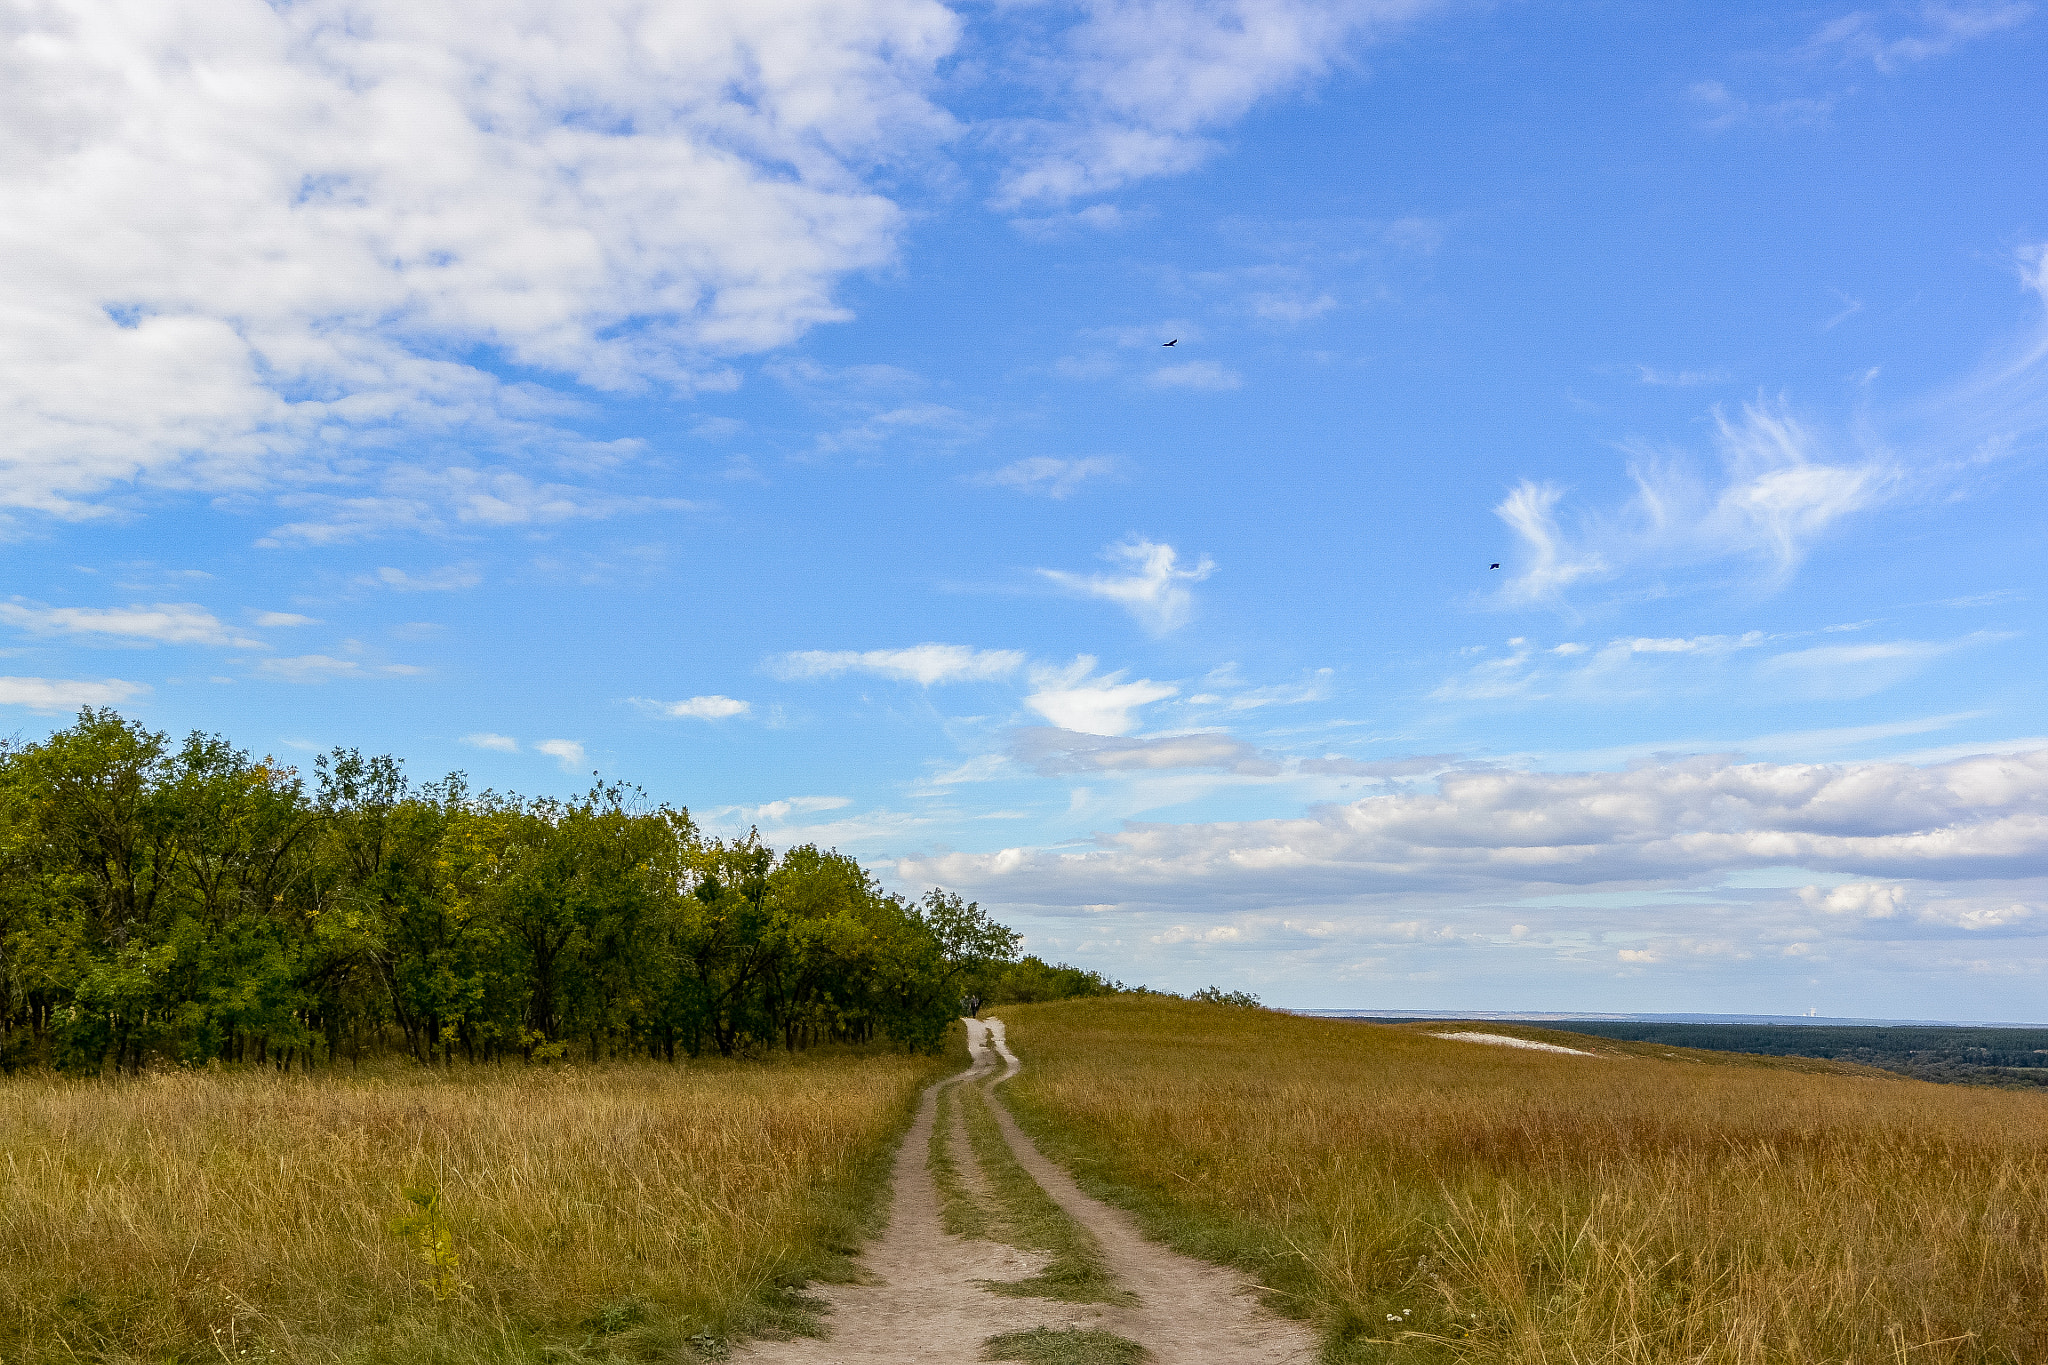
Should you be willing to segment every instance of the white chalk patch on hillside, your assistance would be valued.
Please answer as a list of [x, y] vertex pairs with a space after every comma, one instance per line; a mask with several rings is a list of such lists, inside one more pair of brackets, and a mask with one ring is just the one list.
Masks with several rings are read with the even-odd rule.
[[1587, 1051], [1509, 1036], [1472, 1031], [1439, 1033], [1430, 1036], [1448, 1039], [1582, 1056], [1597, 1055]]

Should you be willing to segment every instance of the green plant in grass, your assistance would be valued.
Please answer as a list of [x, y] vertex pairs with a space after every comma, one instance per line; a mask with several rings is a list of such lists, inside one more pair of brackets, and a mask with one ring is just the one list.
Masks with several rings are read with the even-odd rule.
[[437, 1186], [404, 1188], [403, 1193], [412, 1210], [392, 1223], [392, 1231], [414, 1242], [429, 1270], [422, 1283], [438, 1302], [446, 1302], [470, 1287], [460, 1276], [460, 1258], [443, 1211], [441, 1191]]

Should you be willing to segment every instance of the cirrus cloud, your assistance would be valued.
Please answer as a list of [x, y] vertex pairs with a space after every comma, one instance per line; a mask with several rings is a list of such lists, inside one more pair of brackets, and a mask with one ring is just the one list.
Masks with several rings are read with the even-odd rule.
[[1040, 576], [1070, 592], [1109, 601], [1126, 609], [1150, 634], [1164, 635], [1184, 624], [1192, 614], [1193, 598], [1188, 585], [1206, 580], [1217, 568], [1206, 554], [1193, 567], [1181, 568], [1178, 553], [1172, 545], [1135, 538], [1106, 548], [1103, 557], [1128, 566], [1127, 573], [1082, 575], [1061, 570], [1039, 569]]

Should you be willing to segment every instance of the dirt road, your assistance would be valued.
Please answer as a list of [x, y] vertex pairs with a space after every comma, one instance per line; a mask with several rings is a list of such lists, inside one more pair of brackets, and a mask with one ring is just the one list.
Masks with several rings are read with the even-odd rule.
[[999, 1104], [993, 1106], [1004, 1138], [1024, 1169], [1099, 1244], [1110, 1272], [1138, 1301], [1132, 1306], [1080, 1304], [994, 1294], [983, 1283], [1024, 1280], [1040, 1269], [1042, 1257], [1001, 1244], [946, 1234], [927, 1158], [939, 1091], [951, 1085], [1001, 1082], [1016, 1074], [1022, 1062], [1008, 1049], [1001, 1020], [966, 1020], [971, 1068], [926, 1090], [913, 1125], [895, 1159], [889, 1228], [859, 1259], [867, 1284], [825, 1287], [827, 1338], [753, 1343], [736, 1356], [759, 1365], [882, 1365], [883, 1361], [961, 1364], [983, 1360], [983, 1345], [991, 1336], [1034, 1328], [1078, 1328], [1112, 1333], [1144, 1345], [1156, 1365], [1309, 1365], [1317, 1355], [1313, 1333], [1304, 1325], [1266, 1312], [1236, 1273], [1179, 1255], [1142, 1237], [1129, 1215], [1093, 1200], [1030, 1143]]

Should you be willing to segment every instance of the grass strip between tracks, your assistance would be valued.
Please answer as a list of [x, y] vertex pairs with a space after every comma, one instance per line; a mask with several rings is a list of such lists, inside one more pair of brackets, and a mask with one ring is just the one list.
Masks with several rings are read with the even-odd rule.
[[998, 1239], [1020, 1248], [1047, 1252], [1052, 1258], [1038, 1274], [1016, 1282], [990, 1281], [985, 1286], [992, 1292], [1010, 1296], [1054, 1299], [1070, 1302], [1131, 1303], [1133, 1295], [1116, 1285], [1092, 1236], [1081, 1227], [1037, 1184], [1010, 1151], [987, 1104], [984, 1085], [954, 1087], [969, 1142], [998, 1206], [993, 1231]]
[[1015, 1361], [1030, 1365], [1140, 1365], [1151, 1356], [1140, 1343], [1107, 1332], [1085, 1329], [1051, 1329], [1042, 1327], [990, 1337], [985, 1345], [983, 1358], [992, 1361]]

